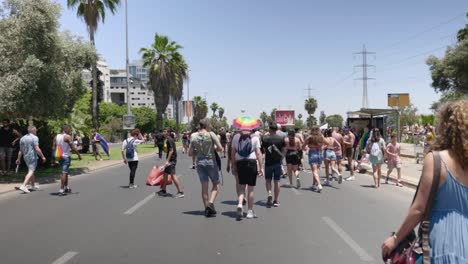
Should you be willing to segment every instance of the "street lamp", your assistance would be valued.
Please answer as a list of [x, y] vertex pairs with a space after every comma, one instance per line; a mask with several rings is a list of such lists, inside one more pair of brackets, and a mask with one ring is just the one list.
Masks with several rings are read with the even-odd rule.
[[186, 102], [187, 100], [186, 107], [190, 106], [190, 111], [186, 110], [186, 111], [188, 114], [188, 123], [186, 124], [190, 125], [190, 115], [192, 114], [192, 110], [193, 108], [192, 104], [190, 100], [189, 91], [190, 75], [190, 69], [188, 69], [187, 73], [187, 97]]
[[131, 84], [129, 76], [129, 65], [128, 44], [128, 0], [125, 0], [125, 17], [126, 39], [126, 79], [127, 87], [126, 91], [127, 95], [127, 114], [123, 116], [123, 129], [125, 130], [129, 130], [134, 129], [135, 123], [135, 118], [132, 114], [131, 112], [130, 101], [130, 84]]

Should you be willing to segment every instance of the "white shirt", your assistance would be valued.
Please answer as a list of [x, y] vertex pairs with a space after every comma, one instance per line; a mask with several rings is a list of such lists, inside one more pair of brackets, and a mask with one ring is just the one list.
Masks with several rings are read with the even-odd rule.
[[261, 146], [259, 137], [255, 136], [251, 136], [251, 140], [252, 146], [254, 151], [248, 156], [250, 157], [245, 158], [239, 155], [237, 152], [238, 145], [240, 137], [241, 134], [236, 134], [233, 139], [232, 142], [232, 149], [236, 150], [236, 160], [254, 159], [253, 160], [257, 159], [255, 150], [260, 149], [260, 145]]
[[126, 153], [127, 143], [132, 141], [133, 139], [134, 154], [133, 159], [127, 159], [127, 161], [138, 161], [137, 146], [143, 142], [142, 140], [136, 139], [133, 137], [131, 137], [123, 141], [122, 146], [122, 151], [124, 152], [124, 156]]
[[64, 139], [65, 133], [61, 133], [63, 134], [58, 134], [56, 138], [56, 145], [60, 145], [62, 149], [62, 155], [65, 159], [66, 158], [71, 156], [71, 149], [69, 143], [65, 142]]

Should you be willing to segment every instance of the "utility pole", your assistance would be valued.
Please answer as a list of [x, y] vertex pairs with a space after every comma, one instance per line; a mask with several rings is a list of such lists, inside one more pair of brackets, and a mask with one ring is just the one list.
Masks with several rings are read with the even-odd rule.
[[312, 97], [311, 92], [316, 89], [311, 88], [309, 84], [307, 89], [305, 89], [307, 92], [307, 98], [311, 98]]
[[371, 54], [375, 54], [375, 52], [371, 52], [367, 51], [365, 45], [363, 45], [363, 49], [361, 52], [353, 53], [356, 54], [362, 55], [362, 61], [363, 61], [361, 65], [355, 65], [355, 67], [362, 67], [362, 78], [358, 78], [355, 80], [362, 80], [363, 84], [362, 108], [368, 108], [369, 104], [368, 103], [368, 96], [367, 81], [370, 80], [374, 80], [374, 78], [369, 78], [367, 74], [367, 69], [371, 67], [375, 67], [376, 66], [367, 64], [367, 55]]
[[130, 104], [130, 87], [131, 83], [129, 75], [129, 65], [128, 44], [128, 10], [127, 12], [128, 6], [128, 2], [129, 1], [125, 0], [125, 22], [126, 40], [125, 38], [126, 44], [126, 81], [127, 87], [126, 91], [127, 95], [127, 114], [123, 116], [123, 129], [128, 131], [127, 135], [129, 138], [130, 130], [134, 129], [135, 125], [135, 116], [132, 114]]

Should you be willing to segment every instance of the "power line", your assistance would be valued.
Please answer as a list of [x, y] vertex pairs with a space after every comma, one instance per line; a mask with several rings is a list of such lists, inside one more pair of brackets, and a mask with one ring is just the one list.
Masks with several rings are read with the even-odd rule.
[[426, 55], [435, 51], [441, 50], [442, 49], [447, 48], [447, 45], [446, 45], [433, 49], [420, 53], [402, 59], [398, 61], [386, 64], [383, 64], [389, 66], [394, 65], [401, 64], [401, 62], [404, 62], [420, 56]]
[[353, 67], [362, 67], [362, 78], [355, 79], [358, 80], [362, 80], [363, 84], [363, 90], [362, 107], [364, 108], [368, 108], [368, 96], [367, 85], [367, 81], [375, 78], [369, 78], [367, 74], [367, 69], [371, 67], [375, 67], [376, 66], [367, 64], [367, 55], [374, 54], [376, 53], [367, 51], [365, 45], [363, 45], [363, 49], [361, 52], [353, 53], [362, 55], [363, 63], [360, 65], [356, 65]]
[[389, 49], [399, 45], [405, 42], [416, 38], [426, 33], [434, 30], [442, 26], [450, 23], [456, 20], [460, 17], [465, 16], [465, 13], [460, 13], [462, 14], [459, 14], [446, 21], [440, 23], [425, 30], [424, 30], [412, 35], [405, 39], [395, 42], [392, 44], [384, 48], [385, 49]]

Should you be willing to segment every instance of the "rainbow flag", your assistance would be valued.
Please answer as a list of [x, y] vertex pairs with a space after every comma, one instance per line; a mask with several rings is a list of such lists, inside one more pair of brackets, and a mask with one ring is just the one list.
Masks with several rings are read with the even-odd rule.
[[59, 161], [63, 159], [63, 151], [61, 146], [59, 145], [57, 145], [53, 153], [53, 158], [55, 161]]
[[99, 140], [99, 141], [101, 145], [103, 150], [108, 157], [110, 156], [110, 151], [109, 146], [106, 140], [98, 133], [96, 133], [95, 140]]

